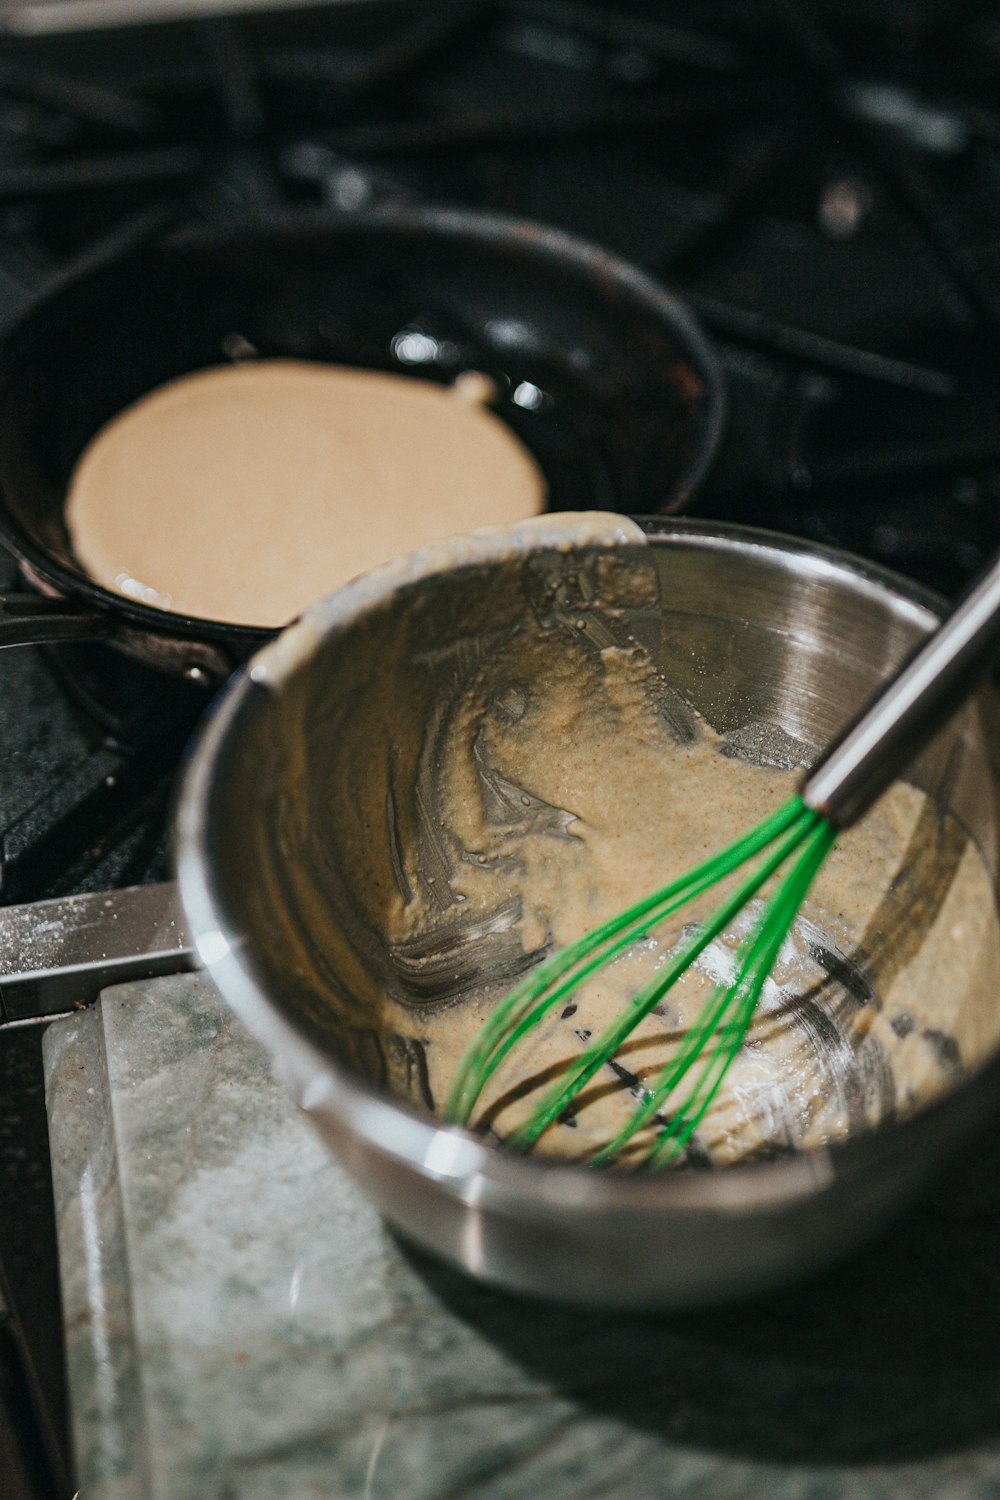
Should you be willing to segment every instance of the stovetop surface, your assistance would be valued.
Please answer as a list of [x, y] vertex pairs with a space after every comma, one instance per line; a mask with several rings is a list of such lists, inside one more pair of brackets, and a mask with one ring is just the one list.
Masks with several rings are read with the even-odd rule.
[[[1000, 18], [992, 4], [928, 0], [679, 0], [671, 7], [564, 0], [454, 0], [433, 4], [356, 1], [70, 34], [0, 34], [0, 327], [11, 323], [56, 276], [119, 240], [164, 204], [182, 218], [220, 224], [279, 207], [354, 209], [385, 193], [524, 215], [570, 229], [631, 257], [688, 300], [719, 350], [730, 412], [720, 453], [690, 512], [767, 526], [852, 549], [953, 595], [1000, 542], [1000, 108]], [[0, 899], [10, 902], [162, 878], [168, 871], [167, 814], [175, 765], [204, 698], [92, 646], [0, 654]], [[60, 1427], [64, 1424], [36, 1031], [6, 1032], [0, 1052], [0, 1253]], [[0, 563], [0, 586], [17, 586], [13, 564]]]

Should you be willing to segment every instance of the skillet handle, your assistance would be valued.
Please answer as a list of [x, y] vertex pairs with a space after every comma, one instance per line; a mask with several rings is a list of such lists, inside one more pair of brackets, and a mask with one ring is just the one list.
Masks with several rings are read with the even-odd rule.
[[100, 613], [77, 608], [63, 600], [26, 592], [22, 593], [0, 593], [0, 648], [64, 641], [98, 639], [113, 634], [113, 621]]

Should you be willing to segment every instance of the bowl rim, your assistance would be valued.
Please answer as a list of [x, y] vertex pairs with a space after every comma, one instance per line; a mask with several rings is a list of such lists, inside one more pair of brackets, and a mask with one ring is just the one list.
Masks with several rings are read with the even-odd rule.
[[[640, 1214], [740, 1215], [781, 1208], [863, 1170], [872, 1153], [891, 1137], [903, 1162], [912, 1136], [1000, 1069], [1000, 1055], [993, 1053], [965, 1080], [899, 1121], [890, 1121], [842, 1141], [782, 1157], [733, 1164], [714, 1172], [630, 1174], [505, 1152], [462, 1127], [445, 1124], [365, 1084], [317, 1044], [267, 992], [244, 945], [225, 928], [214, 886], [208, 813], [216, 761], [255, 696], [280, 686], [281, 677], [297, 670], [319, 646], [402, 591], [446, 571], [437, 547], [393, 561], [350, 583], [318, 603], [235, 673], [215, 702], [189, 752], [177, 800], [174, 833], [179, 896], [199, 959], [221, 995], [271, 1056], [276, 1071], [302, 1109], [355, 1160], [347, 1145], [354, 1136], [391, 1162], [438, 1182], [468, 1206], [551, 1222], [568, 1211]], [[848, 552], [762, 528], [659, 516], [626, 518], [615, 515], [617, 539], [603, 544], [701, 547], [726, 552], [759, 551], [802, 575], [847, 577], [872, 598], [890, 594], [919, 627], [929, 630], [946, 611], [946, 601], [924, 586]], [[536, 542], [510, 544], [519, 527], [490, 528], [461, 539], [466, 566], [509, 559], [564, 534], [563, 546], [582, 545], [573, 535], [574, 516], [553, 513], [537, 519]]]

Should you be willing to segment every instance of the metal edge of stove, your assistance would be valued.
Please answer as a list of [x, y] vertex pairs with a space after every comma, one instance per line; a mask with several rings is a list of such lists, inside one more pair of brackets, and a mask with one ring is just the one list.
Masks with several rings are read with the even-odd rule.
[[[0, 1037], [16, 1028], [37, 1027], [94, 1002], [105, 987], [125, 981], [187, 971], [197, 966], [172, 882], [0, 907]], [[0, 1263], [0, 1490], [4, 1500], [67, 1500], [73, 1489], [32, 1358], [30, 1344]]]
[[36, 36], [125, 27], [147, 27], [155, 24], [268, 11], [313, 9], [360, 2], [360, 0], [12, 0], [8, 0], [7, 14], [0, 14], [0, 31], [23, 36]]
[[114, 984], [197, 968], [193, 947], [180, 912], [173, 883], [168, 882], [107, 892], [91, 893], [0, 908], [0, 1029], [43, 1022], [93, 1002], [104, 987]]

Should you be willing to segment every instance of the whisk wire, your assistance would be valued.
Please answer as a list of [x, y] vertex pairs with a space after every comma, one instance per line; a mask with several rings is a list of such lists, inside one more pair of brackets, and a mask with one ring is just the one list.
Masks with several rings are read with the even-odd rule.
[[606, 946], [596, 948], [590, 943], [576, 955], [576, 965], [566, 975], [566, 965], [560, 965], [556, 976], [561, 981], [550, 989], [551, 979], [546, 984], [543, 976], [526, 991], [519, 1017], [509, 1023], [509, 1029], [503, 1030], [481, 1064], [481, 1072], [473, 1081], [475, 1092], [469, 1105], [470, 1112], [485, 1083], [523, 1036], [596, 970], [605, 966], [619, 953], [647, 934], [650, 929], [714, 884], [717, 879], [709, 872], [696, 878], [688, 876], [679, 890], [673, 887], [660, 892], [661, 903], [651, 908], [648, 901], [641, 903], [642, 909], [631, 924], [622, 926], [628, 917], [619, 918], [613, 925], [613, 931], [602, 936]]
[[[582, 980], [672, 913], [742, 865], [790, 827], [799, 827], [816, 818], [795, 795], [734, 843], [545, 959], [501, 1002], [465, 1054], [453, 1080], [445, 1110], [447, 1118], [462, 1125], [468, 1122], [486, 1083], [519, 1040]], [[628, 1024], [630, 1030], [641, 1016]]]
[[[774, 966], [796, 914], [837, 835], [837, 829], [821, 818], [808, 833], [805, 847], [779, 891], [775, 893], [758, 922], [741, 944], [736, 974], [731, 984], [718, 986], [714, 995], [731, 1013], [720, 1031], [719, 1043], [711, 1053], [688, 1098], [651, 1145], [644, 1164], [647, 1168], [665, 1165], [684, 1150], [713, 1101], [750, 1028], [765, 983]], [[668, 1064], [651, 1092], [652, 1115], [659, 1111], [679, 1081]], [[619, 1133], [625, 1140], [633, 1135], [637, 1125]]]
[[[757, 868], [728, 895], [664, 968], [636, 993], [621, 1014], [602, 1031], [527, 1118], [511, 1134], [507, 1142], [520, 1150], [528, 1149], [560, 1115], [635, 1028], [776, 871], [817, 822], [819, 815], [793, 796], [783, 807], [789, 811], [789, 819], [776, 823], [786, 831]], [[714, 1007], [709, 1001], [688, 1033], [674, 1067], [681, 1067], [680, 1077], [687, 1072], [718, 1025], [724, 1005]], [[743, 840], [723, 853], [730, 855], [738, 849], [743, 857], [729, 863], [733, 869], [777, 837], [772, 830], [769, 841], [753, 837], [765, 828], [761, 823]]]

